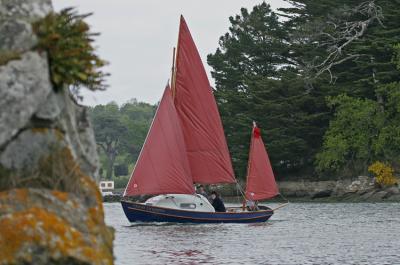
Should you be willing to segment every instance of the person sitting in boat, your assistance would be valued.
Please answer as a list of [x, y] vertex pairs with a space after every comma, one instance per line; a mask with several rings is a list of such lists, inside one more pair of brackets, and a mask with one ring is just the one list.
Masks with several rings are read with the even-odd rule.
[[214, 190], [211, 194], [212, 204], [216, 212], [226, 212], [226, 209], [224, 204], [218, 193], [215, 191]]
[[199, 185], [201, 186], [198, 186], [197, 193], [203, 196], [208, 199], [209, 198], [207, 192], [206, 193], [205, 189], [203, 185]]
[[258, 209], [258, 203], [252, 200], [246, 200], [246, 207], [248, 211], [257, 211]]

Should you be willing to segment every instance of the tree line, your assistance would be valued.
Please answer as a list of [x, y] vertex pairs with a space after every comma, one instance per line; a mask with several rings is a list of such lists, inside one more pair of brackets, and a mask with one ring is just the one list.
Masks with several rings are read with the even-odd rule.
[[[212, 75], [215, 80], [214, 90], [237, 177], [244, 178], [246, 174], [247, 160], [252, 120], [258, 121], [277, 179], [300, 178], [327, 179], [365, 174], [372, 163], [380, 160], [396, 170], [399, 166], [400, 146], [400, 18], [400, 0], [386, 1], [325, 1], [302, 0], [289, 2], [292, 6], [274, 11], [264, 2], [249, 10], [242, 8], [239, 15], [230, 17], [229, 31], [220, 38], [218, 47], [213, 54], [208, 55], [208, 63], [212, 68]], [[156, 107], [142, 102], [132, 101], [120, 107], [114, 103], [95, 107], [91, 110], [96, 136], [103, 158], [103, 167], [109, 179], [112, 175], [114, 164], [130, 164], [136, 160]]]
[[216, 81], [215, 92], [237, 175], [241, 177], [245, 176], [251, 124], [252, 120], [258, 121], [275, 171], [280, 179], [293, 177], [332, 178], [351, 176], [367, 173], [368, 166], [376, 160], [382, 160], [397, 167], [400, 152], [398, 143], [400, 135], [399, 110], [396, 97], [399, 93], [398, 47], [400, 40], [399, 1], [316, 1], [289, 1], [292, 7], [279, 9], [275, 13], [266, 2], [256, 6], [250, 11], [243, 8], [240, 14], [230, 18], [231, 25], [228, 32], [220, 38], [216, 52], [208, 56], [208, 62], [213, 68], [212, 74]]
[[113, 177], [128, 176], [134, 165], [137, 159], [146, 136], [155, 112], [156, 106], [133, 99], [120, 106], [116, 102], [111, 102], [105, 105], [99, 105], [89, 108], [89, 111], [93, 126], [100, 156], [101, 167], [100, 172], [101, 177], [105, 179], [112, 179]]

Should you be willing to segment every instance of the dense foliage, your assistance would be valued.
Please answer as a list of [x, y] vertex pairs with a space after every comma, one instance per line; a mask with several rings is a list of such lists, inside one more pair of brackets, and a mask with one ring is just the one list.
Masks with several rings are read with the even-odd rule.
[[379, 159], [398, 165], [400, 151], [397, 147], [398, 136], [396, 96], [399, 92], [399, 73], [395, 65], [399, 63], [394, 50], [399, 49], [400, 38], [399, 1], [317, 1], [289, 1], [293, 6], [273, 12], [268, 4], [263, 3], [254, 7], [251, 12], [243, 8], [240, 14], [230, 18], [231, 25], [228, 32], [220, 38], [219, 47], [214, 54], [209, 55], [208, 62], [213, 68], [212, 74], [216, 81], [216, 94], [237, 176], [243, 177], [246, 173], [247, 154], [251, 121], [256, 120], [264, 130], [263, 136], [274, 168], [279, 178], [286, 178], [294, 175], [298, 177], [322, 177], [351, 176], [355, 174], [366, 173], [370, 164]]
[[95, 134], [101, 157], [102, 167], [101, 172], [104, 178], [109, 179], [113, 178], [113, 173], [117, 176], [125, 176], [129, 174], [138, 156], [155, 112], [155, 106], [134, 100], [132, 100], [120, 106], [113, 102], [105, 105], [98, 105], [90, 109], [90, 115], [93, 123]]
[[[317, 158], [317, 169], [323, 173], [329, 172], [338, 172], [342, 174], [347, 175], [366, 173], [368, 165], [377, 160], [382, 160], [392, 165], [398, 170], [400, 159], [400, 82], [391, 82], [386, 84], [378, 84], [375, 89], [376, 99], [351, 97], [343, 95], [330, 99], [331, 106], [335, 107], [335, 114], [325, 135], [324, 140], [323, 147]], [[396, 54], [393, 64], [397, 64], [398, 57]], [[400, 70], [397, 74], [400, 75]]]
[[374, 174], [376, 178], [377, 183], [383, 186], [389, 186], [397, 184], [397, 180], [395, 176], [394, 175], [394, 169], [387, 163], [385, 163], [378, 161], [372, 164], [372, 165], [368, 167], [368, 170]]
[[275, 170], [279, 176], [283, 175], [298, 174], [300, 170], [305, 174], [311, 172], [313, 165], [313, 157], [320, 147], [321, 140], [327, 121], [328, 110], [324, 102], [324, 94], [317, 90], [309, 91], [299, 73], [297, 63], [292, 56], [292, 48], [289, 41], [292, 30], [285, 23], [281, 22], [277, 14], [271, 10], [269, 5], [265, 3], [255, 7], [251, 13], [243, 8], [240, 15], [230, 18], [231, 23], [230, 32], [220, 38], [220, 46], [215, 53], [208, 56], [208, 62], [215, 69], [212, 73], [216, 81], [216, 95], [227, 135], [229, 145], [237, 175], [241, 177], [245, 177], [251, 122], [255, 119], [264, 130], [263, 135]]
[[322, 150], [317, 156], [317, 169], [322, 172], [327, 171], [335, 172], [344, 169], [348, 170], [343, 174], [351, 176], [354, 172], [362, 174], [366, 172], [368, 166], [374, 158], [379, 157], [377, 142], [380, 128], [383, 126], [384, 116], [378, 103], [375, 101], [368, 99], [353, 98], [346, 95], [340, 95], [340, 96], [328, 99], [329, 105], [336, 108], [335, 114], [324, 137], [324, 142]]
[[48, 53], [51, 79], [55, 88], [60, 89], [65, 86], [77, 89], [81, 87], [85, 87], [91, 90], [102, 90], [106, 88], [105, 81], [106, 74], [100, 69], [105, 65], [105, 61], [99, 58], [95, 51], [93, 44], [93, 37], [98, 34], [90, 32], [89, 27], [84, 20], [89, 14], [80, 15], [72, 8], [66, 8], [57, 13], [49, 13], [47, 16], [33, 24], [33, 28], [38, 37], [37, 49], [45, 51]]

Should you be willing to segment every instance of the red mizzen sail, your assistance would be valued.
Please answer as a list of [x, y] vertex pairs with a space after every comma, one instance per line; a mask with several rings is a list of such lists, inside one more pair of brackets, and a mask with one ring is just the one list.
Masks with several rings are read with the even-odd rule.
[[173, 193], [184, 194], [190, 194], [194, 193], [193, 181], [191, 175], [181, 128], [173, 101], [170, 89], [167, 86], [156, 113], [152, 124], [132, 175], [125, 191], [124, 196], [130, 196], [146, 194], [152, 194], [150, 195]]
[[231, 160], [218, 110], [212, 90], [199, 54], [186, 23], [181, 15], [176, 61], [176, 68], [173, 91], [175, 104], [182, 127], [192, 176], [195, 183], [211, 184], [222, 183], [234, 183], [235, 181]]
[[270, 161], [262, 139], [260, 130], [254, 122], [249, 155], [248, 170], [247, 182], [246, 189], [246, 198], [250, 200], [259, 200], [271, 198], [279, 194], [278, 188], [276, 183]]

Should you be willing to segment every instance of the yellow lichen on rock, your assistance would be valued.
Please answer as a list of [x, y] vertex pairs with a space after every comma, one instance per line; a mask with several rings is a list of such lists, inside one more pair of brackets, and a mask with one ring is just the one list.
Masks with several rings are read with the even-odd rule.
[[96, 199], [97, 204], [102, 206], [102, 196], [96, 183], [93, 179], [88, 176], [87, 176], [81, 172], [80, 173], [79, 182], [81, 187], [83, 188], [85, 192], [86, 192]]
[[49, 130], [49, 128], [41, 127], [34, 127], [36, 128], [32, 128], [31, 131], [34, 133], [40, 133], [44, 134], [48, 132]]
[[[67, 193], [53, 191], [49, 191], [44, 197], [53, 203], [45, 208], [39, 207], [33, 203], [40, 204], [40, 201], [34, 198], [35, 194], [26, 189], [19, 189], [0, 193], [0, 264], [25, 263], [23, 262], [34, 263], [31, 253], [28, 249], [40, 247], [46, 254], [48, 260], [56, 260], [61, 258], [83, 262], [90, 264], [113, 264], [112, 247], [112, 242], [113, 238], [112, 233], [105, 225], [101, 218], [103, 212], [90, 210], [86, 216], [89, 220], [87, 225], [76, 226], [54, 211], [58, 205], [71, 205], [65, 201], [69, 201]], [[21, 203], [21, 209], [6, 213], [4, 206], [11, 203], [9, 199], [13, 199], [15, 204]], [[70, 207], [66, 206], [62, 211], [74, 212], [75, 210]], [[28, 197], [29, 201], [28, 205], [24, 204]], [[94, 226], [88, 224], [95, 224]]]
[[52, 194], [60, 200], [64, 202], [66, 202], [67, 201], [69, 196], [68, 193], [55, 190], [51, 192], [53, 193]]
[[24, 203], [27, 201], [28, 197], [28, 190], [26, 189], [15, 189], [8, 192], [0, 192], [0, 199], [7, 199]]
[[[86, 241], [81, 233], [65, 221], [53, 213], [49, 212], [44, 209], [34, 207], [25, 211], [13, 213], [3, 217], [0, 221], [0, 252], [0, 256], [3, 264], [15, 262], [15, 257], [24, 256], [24, 246], [33, 243], [37, 246], [45, 247], [49, 251], [49, 255], [56, 257], [61, 255], [69, 257], [75, 257], [79, 260], [83, 260], [95, 264], [103, 264], [107, 257], [104, 257], [104, 254], [91, 247]], [[28, 260], [32, 257], [26, 256]]]

